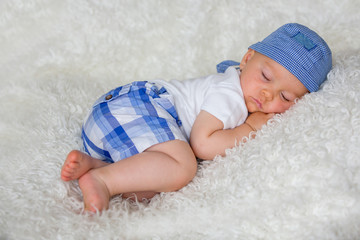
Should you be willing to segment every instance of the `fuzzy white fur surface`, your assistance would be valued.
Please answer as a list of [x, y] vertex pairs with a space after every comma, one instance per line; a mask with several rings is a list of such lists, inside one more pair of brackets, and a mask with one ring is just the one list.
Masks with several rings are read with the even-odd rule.
[[[360, 20], [358, 0], [247, 1], [231, 0], [177, 0], [173, 1], [157, 0], [52, 0], [2, 0], [0, 4], [0, 228], [0, 239], [255, 239], [360, 239]], [[69, 150], [81, 148], [80, 129], [83, 118], [96, 98], [111, 88], [136, 80], [167, 79], [184, 79], [215, 73], [215, 64], [226, 59], [240, 60], [249, 45], [261, 39], [286, 22], [299, 22], [319, 32], [329, 44], [333, 52], [334, 67], [320, 91], [306, 96], [287, 112], [278, 116], [258, 133], [256, 138], [241, 146], [228, 150], [226, 157], [220, 157], [200, 165], [197, 175], [189, 185], [177, 192], [161, 194], [147, 203], [134, 203], [115, 196], [110, 203], [110, 209], [98, 215], [81, 214], [83, 206], [81, 193], [76, 182], [61, 182], [60, 169]]]

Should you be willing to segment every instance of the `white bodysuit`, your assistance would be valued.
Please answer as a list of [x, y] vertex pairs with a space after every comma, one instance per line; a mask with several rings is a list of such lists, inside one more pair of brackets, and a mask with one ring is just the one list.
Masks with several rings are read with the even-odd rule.
[[175, 107], [181, 121], [188, 140], [189, 141], [191, 129], [197, 116], [201, 110], [204, 110], [211, 114], [224, 123], [224, 129], [229, 129], [234, 128], [244, 123], [248, 115], [248, 111], [245, 103], [243, 94], [240, 83], [239, 71], [233, 67], [229, 67], [224, 73], [220, 73], [198, 78], [181, 81], [175, 80], [168, 81], [160, 80], [152, 80], [151, 82], [164, 86], [167, 90], [174, 98]]

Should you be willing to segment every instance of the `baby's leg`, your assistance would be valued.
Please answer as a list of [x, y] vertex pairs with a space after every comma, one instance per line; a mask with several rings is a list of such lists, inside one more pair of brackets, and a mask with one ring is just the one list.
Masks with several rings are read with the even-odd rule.
[[161, 192], [176, 191], [188, 184], [196, 174], [197, 164], [196, 159], [188, 143], [178, 140], [171, 141], [155, 145], [151, 147], [144, 152], [100, 168], [92, 169], [79, 178], [79, 185], [82, 191], [84, 199], [85, 210], [93, 211], [107, 209], [110, 197], [122, 193]]
[[68, 155], [63, 165], [61, 172], [61, 176], [62, 180], [66, 181], [75, 180], [79, 178], [91, 169], [106, 166], [108, 163], [102, 161], [98, 159], [92, 157], [82, 152], [76, 150], [72, 150]]

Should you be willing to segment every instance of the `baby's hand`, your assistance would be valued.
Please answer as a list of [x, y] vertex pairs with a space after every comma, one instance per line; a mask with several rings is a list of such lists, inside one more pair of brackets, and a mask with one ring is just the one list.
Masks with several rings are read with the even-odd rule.
[[268, 120], [272, 118], [272, 117], [276, 114], [272, 113], [254, 112], [249, 115], [245, 122], [250, 125], [250, 126], [256, 130], [262, 129], [261, 128], [262, 126], [267, 123]]

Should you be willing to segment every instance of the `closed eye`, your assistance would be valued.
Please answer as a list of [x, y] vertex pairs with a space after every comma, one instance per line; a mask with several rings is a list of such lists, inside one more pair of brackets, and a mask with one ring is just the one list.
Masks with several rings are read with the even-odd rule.
[[262, 74], [263, 78], [267, 81], [271, 81], [270, 80], [264, 73], [263, 71]]
[[281, 98], [286, 101], [288, 102], [292, 101], [291, 100], [287, 98], [284, 94], [285, 93], [281, 93]]

